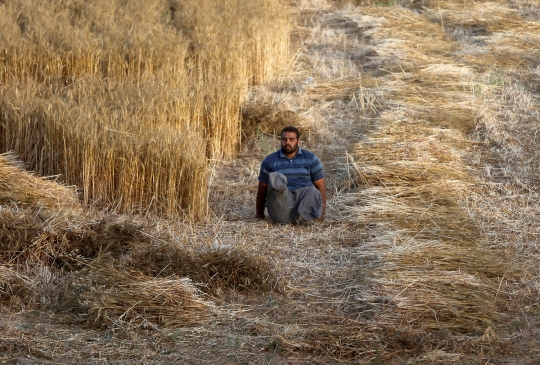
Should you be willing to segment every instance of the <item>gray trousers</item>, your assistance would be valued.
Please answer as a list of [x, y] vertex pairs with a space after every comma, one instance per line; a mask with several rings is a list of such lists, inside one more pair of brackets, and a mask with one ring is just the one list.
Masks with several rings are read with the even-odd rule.
[[309, 221], [322, 216], [323, 206], [321, 193], [313, 185], [308, 187], [299, 188], [295, 190], [291, 191], [287, 188], [287, 180], [286, 176], [278, 172], [271, 172], [269, 175], [269, 180], [267, 192], [267, 206], [268, 212], [272, 220], [279, 223], [294, 223], [301, 216], [304, 220]]

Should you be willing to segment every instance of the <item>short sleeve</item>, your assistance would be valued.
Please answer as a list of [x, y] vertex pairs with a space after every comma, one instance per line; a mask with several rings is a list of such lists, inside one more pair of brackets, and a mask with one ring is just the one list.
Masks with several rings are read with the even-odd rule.
[[258, 181], [268, 184], [269, 180], [269, 167], [268, 158], [265, 158], [262, 163], [260, 169], [258, 180]]
[[313, 155], [313, 159], [310, 166], [310, 170], [311, 178], [313, 182], [317, 181], [325, 177], [324, 175], [322, 163], [320, 161], [317, 156]]

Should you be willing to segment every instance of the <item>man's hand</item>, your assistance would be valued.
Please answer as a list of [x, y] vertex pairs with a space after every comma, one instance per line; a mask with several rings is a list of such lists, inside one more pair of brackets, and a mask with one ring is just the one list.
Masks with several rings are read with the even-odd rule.
[[326, 203], [327, 199], [326, 192], [325, 179], [323, 178], [314, 182], [314, 185], [316, 188], [321, 194], [323, 206], [323, 209], [322, 214], [320, 218], [315, 219], [315, 221], [319, 222], [323, 222], [325, 218]]
[[259, 219], [264, 220], [265, 218], [264, 212], [266, 199], [268, 185], [266, 184], [267, 183], [259, 182], [256, 200], [256, 217]]

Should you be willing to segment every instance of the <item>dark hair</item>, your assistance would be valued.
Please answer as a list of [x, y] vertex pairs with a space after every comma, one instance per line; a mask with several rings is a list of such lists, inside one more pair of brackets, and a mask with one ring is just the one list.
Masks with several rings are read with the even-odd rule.
[[283, 128], [280, 134], [280, 137], [282, 137], [283, 133], [286, 132], [292, 132], [296, 133], [297, 137], [297, 139], [300, 139], [300, 133], [298, 129], [296, 127], [292, 126], [288, 126], [284, 128]]

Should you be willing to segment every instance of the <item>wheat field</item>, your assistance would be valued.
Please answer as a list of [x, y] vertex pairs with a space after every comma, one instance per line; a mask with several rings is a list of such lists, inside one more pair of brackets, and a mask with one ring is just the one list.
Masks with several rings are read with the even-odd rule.
[[[0, 363], [304, 364], [535, 364], [539, 362], [539, 240], [538, 166], [540, 4], [537, 0], [453, 1], [260, 0], [172, 1], [44, 1], [6, 0], [0, 3], [0, 76]], [[302, 147], [313, 151], [323, 160], [329, 203], [324, 223], [312, 226], [281, 225], [255, 219], [255, 198], [260, 161], [279, 146], [278, 132], [286, 125], [297, 125], [303, 133]]]
[[222, 1], [217, 8], [211, 1], [149, 1], [105, 1], [88, 4], [77, 1], [9, 1], [2, 5], [2, 22], [1, 113], [2, 117], [0, 150], [14, 152], [41, 175], [61, 175], [64, 182], [79, 186], [84, 204], [94, 204], [127, 213], [153, 213], [172, 216], [181, 212], [199, 220], [207, 211], [209, 161], [232, 158], [240, 139], [240, 105], [246, 98], [248, 87], [265, 81], [286, 64], [288, 48], [288, 22], [279, 2]]

